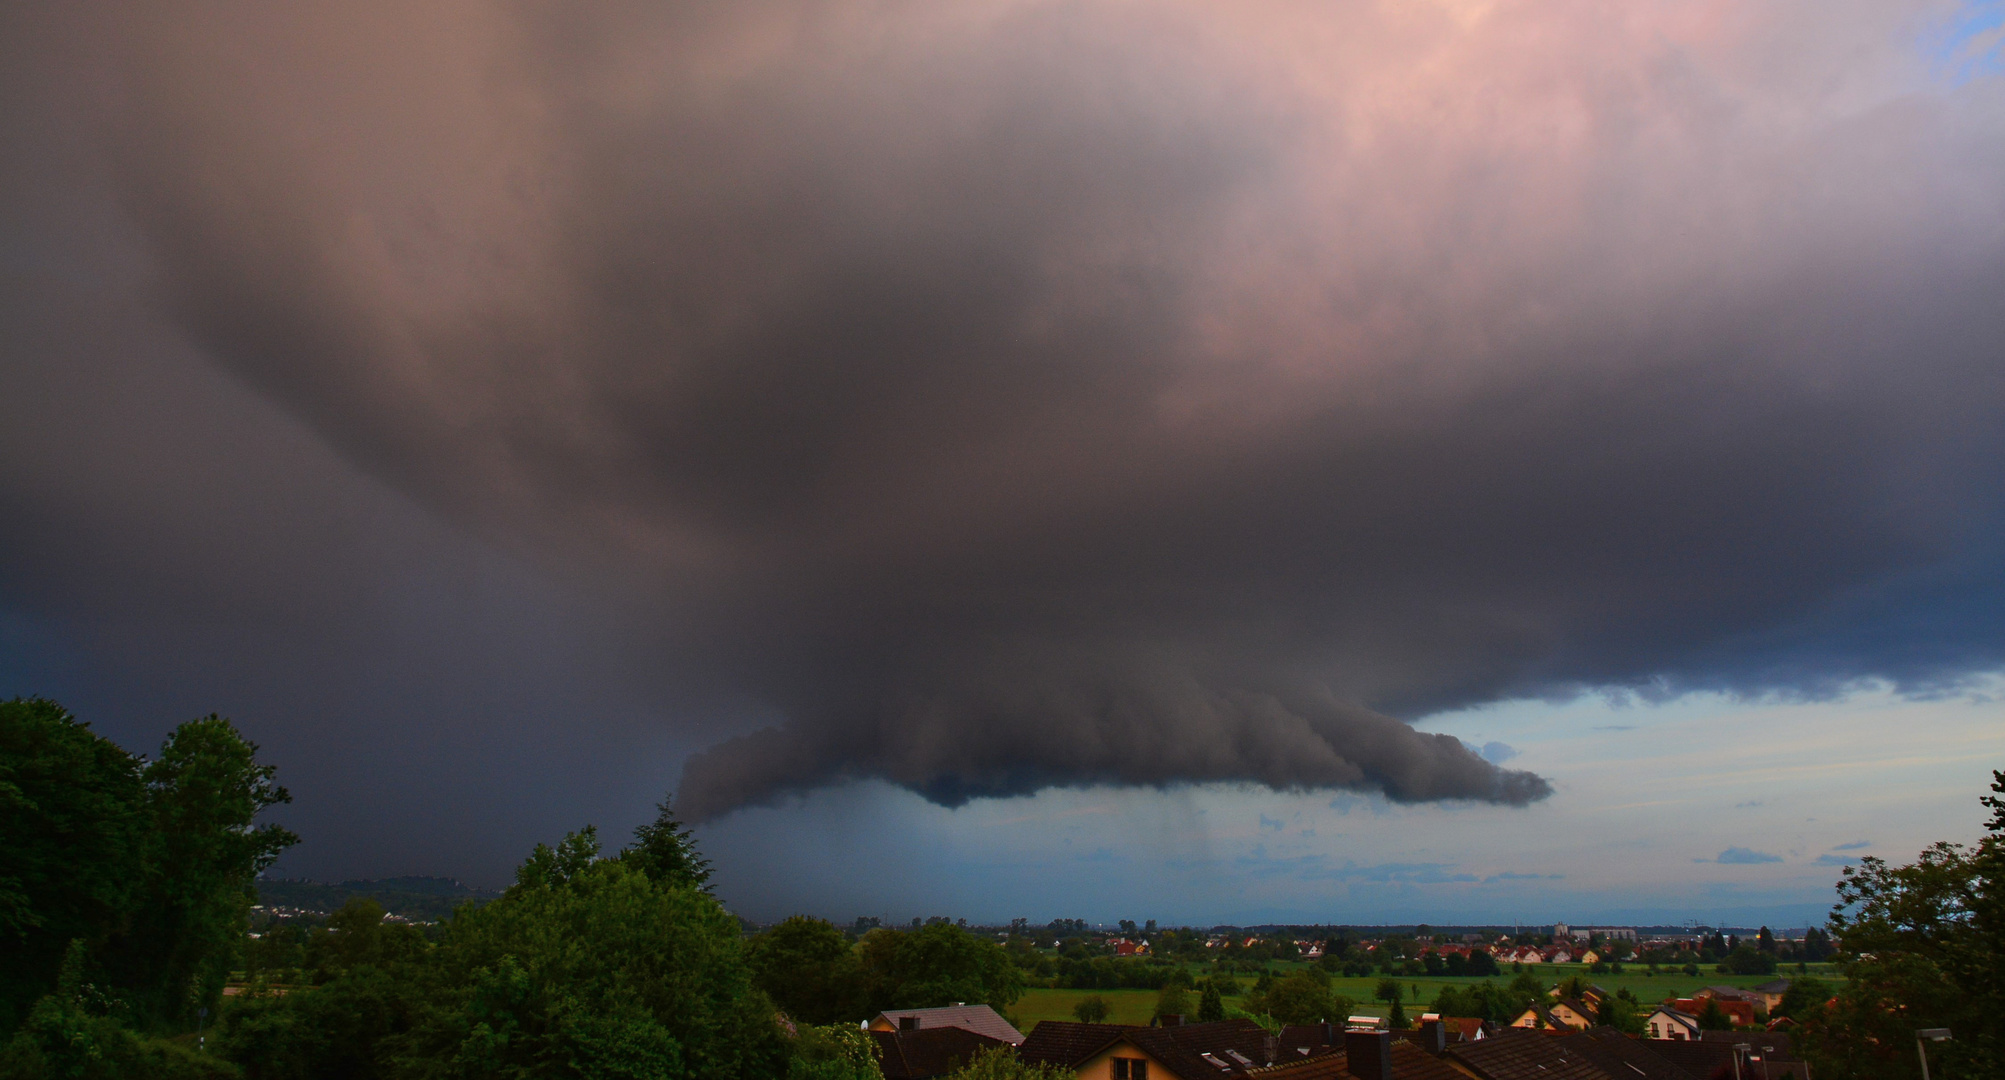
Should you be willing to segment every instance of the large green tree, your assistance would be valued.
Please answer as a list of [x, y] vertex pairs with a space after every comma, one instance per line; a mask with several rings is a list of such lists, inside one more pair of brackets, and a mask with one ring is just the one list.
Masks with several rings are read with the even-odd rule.
[[128, 921], [141, 880], [148, 833], [140, 760], [91, 730], [53, 702], [42, 699], [0, 701], [0, 954], [0, 1033], [14, 1030], [35, 1000], [55, 989], [60, 968], [72, 942], [82, 941], [93, 951]]
[[440, 989], [440, 1001], [423, 1023], [393, 1047], [399, 1075], [415, 1077], [489, 1077], [507, 1080], [548, 1077], [733, 1078], [771, 1077], [786, 1071], [787, 1048], [769, 1000], [753, 987], [738, 920], [693, 885], [655, 880], [623, 859], [593, 859], [591, 839], [576, 833], [553, 849], [541, 847], [518, 875], [518, 884], [492, 904], [459, 912], [434, 957], [432, 978]]
[[808, 1024], [826, 1024], [863, 1019], [869, 1007], [863, 972], [852, 940], [827, 921], [796, 915], [751, 938], [747, 945], [754, 983], [795, 1021]]
[[1913, 1031], [1923, 1028], [1949, 1027], [1953, 1041], [1930, 1045], [1931, 1071], [1936, 1078], [1994, 1078], [2005, 1072], [2005, 908], [2005, 772], [1994, 772], [1993, 794], [1980, 800], [1992, 813], [1984, 838], [1974, 847], [1941, 842], [1923, 851], [1914, 863], [1898, 867], [1871, 856], [1843, 872], [1829, 927], [1849, 960], [1845, 966], [1846, 983], [1827, 1007], [1805, 1007], [1795, 1013], [1806, 1055], [1820, 1077], [1839, 1080], [1849, 1077], [1897, 1078], [1921, 1075]]
[[636, 828], [635, 843], [620, 855], [653, 881], [683, 885], [706, 891], [713, 871], [709, 860], [700, 854], [688, 829], [673, 813], [671, 798], [665, 798], [657, 806], [657, 816], [653, 821]]
[[973, 935], [952, 924], [943, 922], [910, 931], [877, 929], [864, 936], [857, 949], [872, 1012], [893, 1008], [919, 1008], [945, 1006], [959, 1002], [986, 1003], [1000, 1011], [1016, 1001], [1024, 989], [1021, 973], [1000, 945]]
[[254, 822], [261, 811], [290, 799], [230, 722], [214, 715], [177, 726], [152, 762], [145, 762], [98, 735], [51, 701], [17, 698], [0, 704], [0, 930], [9, 963], [0, 966], [0, 1023], [15, 1027], [32, 1001], [56, 990], [59, 966], [70, 956], [81, 980], [118, 1000], [120, 1016], [141, 1029], [179, 1027], [193, 1021], [199, 1008], [213, 1008], [244, 939], [253, 879], [297, 838], [282, 828]]
[[257, 763], [257, 746], [242, 737], [229, 720], [213, 715], [177, 726], [142, 774], [152, 831], [141, 895], [126, 931], [107, 948], [104, 964], [128, 994], [137, 1018], [153, 1024], [183, 1024], [203, 1008], [214, 1009], [248, 930], [248, 912], [255, 896], [253, 881], [298, 837], [279, 825], [255, 823], [261, 811], [290, 801], [289, 793], [274, 782], [275, 767]]

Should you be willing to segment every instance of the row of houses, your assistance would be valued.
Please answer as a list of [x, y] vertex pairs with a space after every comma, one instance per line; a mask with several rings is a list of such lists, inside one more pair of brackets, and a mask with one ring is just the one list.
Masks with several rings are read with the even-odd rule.
[[[1649, 1039], [1685, 1041], [1701, 1039], [1700, 1015], [1713, 1003], [1739, 1028], [1751, 1028], [1773, 1011], [1789, 988], [1789, 980], [1778, 980], [1749, 989], [1713, 985], [1695, 992], [1692, 997], [1667, 1000], [1644, 1019], [1644, 1031]], [[1559, 997], [1556, 986], [1551, 1004], [1531, 1006], [1512, 1021], [1509, 1027], [1556, 1033], [1583, 1031], [1593, 1027], [1603, 1001], [1610, 993], [1598, 985], [1588, 985], [1575, 998]], [[1785, 1028], [1792, 1023], [1784, 1018], [1768, 1024], [1771, 1031]]]
[[1060, 1068], [1083, 1080], [1526, 1080], [1713, 1080], [1717, 1077], [1808, 1080], [1808, 1068], [1792, 1055], [1787, 1034], [1697, 1033], [1688, 1040], [1636, 1040], [1608, 1028], [1553, 1031], [1495, 1027], [1481, 1020], [1426, 1015], [1415, 1030], [1389, 1032], [1376, 1017], [1352, 1017], [1346, 1024], [1291, 1025], [1273, 1033], [1246, 1019], [1187, 1024], [1174, 1017], [1152, 1026], [1043, 1021], [1026, 1037], [986, 1005], [886, 1012], [865, 1024], [878, 1046], [886, 1080], [926, 1080], [946, 1074], [983, 1051], [1007, 1047], [1022, 1061]]

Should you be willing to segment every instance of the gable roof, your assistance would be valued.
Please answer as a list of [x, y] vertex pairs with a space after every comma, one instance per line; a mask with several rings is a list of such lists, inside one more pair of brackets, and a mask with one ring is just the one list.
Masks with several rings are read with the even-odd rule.
[[1054, 1064], [1072, 1068], [1131, 1031], [1144, 1030], [1128, 1025], [1089, 1024], [1068, 1021], [1046, 1020], [1037, 1024], [1017, 1047], [1020, 1059], [1031, 1062]]
[[[1652, 1043], [1653, 1051], [1695, 1076], [1712, 1080], [1717, 1077], [1733, 1077], [1733, 1042], [1713, 1039], [1657, 1041]], [[1757, 1052], [1762, 1054], [1770, 1080], [1784, 1080], [1789, 1077], [1806, 1077], [1809, 1071], [1804, 1063], [1779, 1050]], [[1719, 1033], [1734, 1036], [1743, 1036], [1750, 1033]]]
[[1000, 1040], [958, 1027], [936, 1027], [905, 1031], [869, 1031], [879, 1050], [879, 1065], [885, 1080], [922, 1080], [943, 1076], [969, 1063], [979, 1051], [1008, 1044]]
[[1612, 1027], [1600, 1026], [1565, 1037], [1559, 1042], [1594, 1063], [1610, 1076], [1623, 1080], [1705, 1080], [1655, 1053], [1656, 1043], [1627, 1037]]
[[1550, 1010], [1556, 1014], [1559, 1009], [1564, 1008], [1591, 1025], [1596, 1017], [1596, 1011], [1577, 999], [1563, 999], [1553, 1003]]
[[1270, 1064], [1272, 1053], [1266, 1031], [1251, 1020], [1240, 1019], [1169, 1027], [1093, 1024], [1049, 1020], [1039, 1023], [1017, 1049], [1020, 1059], [1073, 1068], [1123, 1040], [1149, 1055], [1181, 1080], [1204, 1080], [1240, 1074]]
[[[1341, 1049], [1253, 1071], [1246, 1074], [1246, 1080], [1353, 1080], [1353, 1074], [1348, 1071], [1346, 1054]], [[1467, 1080], [1464, 1074], [1408, 1042], [1396, 1041], [1391, 1045], [1393, 1080]]]
[[897, 1029], [904, 1017], [918, 1018], [920, 1030], [939, 1027], [960, 1028], [1014, 1045], [1022, 1044], [1026, 1037], [987, 1004], [975, 1004], [922, 1009], [885, 1010], [871, 1022], [886, 1021], [891, 1028]]

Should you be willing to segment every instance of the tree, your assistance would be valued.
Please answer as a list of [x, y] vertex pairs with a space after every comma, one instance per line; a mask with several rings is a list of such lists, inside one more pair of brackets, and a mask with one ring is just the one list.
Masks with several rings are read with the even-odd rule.
[[1265, 990], [1249, 997], [1246, 1003], [1248, 1011], [1267, 1015], [1284, 1024], [1310, 1024], [1345, 1015], [1352, 1006], [1348, 999], [1330, 994], [1327, 976], [1317, 973], [1297, 971], [1271, 982]]
[[14, 1030], [35, 1000], [56, 990], [60, 968], [73, 941], [81, 941], [94, 951], [128, 919], [142, 875], [148, 828], [140, 761], [47, 699], [16, 699], [0, 703], [0, 838], [0, 953], [0, 1033]]
[[148, 1037], [131, 1031], [112, 1016], [120, 1004], [87, 979], [87, 950], [80, 940], [66, 950], [54, 991], [36, 1002], [21, 1027], [0, 1050], [0, 1078], [7, 1080], [120, 1080], [140, 1076], [150, 1080], [234, 1080], [235, 1072], [224, 1062], [167, 1039]]
[[1389, 978], [1382, 978], [1377, 982], [1374, 993], [1375, 999], [1387, 1002], [1397, 1002], [1403, 995], [1403, 991], [1397, 979]]
[[1739, 975], [1751, 975], [1774, 974], [1778, 965], [1775, 955], [1771, 952], [1763, 952], [1744, 944], [1739, 946], [1730, 953], [1723, 966], [1726, 970]]
[[1198, 1006], [1197, 1017], [1200, 1022], [1211, 1022], [1225, 1019], [1225, 1014], [1222, 997], [1216, 983], [1207, 981], [1203, 989]]
[[566, 835], [554, 849], [539, 842], [517, 870], [517, 887], [522, 889], [553, 888], [568, 884], [598, 860], [601, 846], [597, 838], [595, 826], [588, 824], [581, 829]]
[[596, 842], [575, 833], [530, 866], [500, 900], [456, 914], [430, 967], [440, 1000], [408, 1035], [392, 1041], [392, 1055], [401, 1068], [430, 1075], [474, 1075], [522, 1080], [541, 1077], [614, 1076], [748, 1078], [784, 1073], [790, 1055], [768, 999], [754, 987], [738, 920], [693, 883], [657, 879], [625, 858], [578, 861]]
[[1055, 1064], [1026, 1062], [1017, 1056], [1013, 1047], [1002, 1046], [978, 1051], [970, 1062], [948, 1075], [948, 1080], [1073, 1080], [1074, 1072]]
[[1191, 1014], [1191, 996], [1188, 989], [1179, 983], [1173, 982], [1165, 985], [1159, 993], [1153, 1016], [1158, 1020], [1167, 1016], [1183, 1017]]
[[1087, 997], [1075, 1004], [1073, 1012], [1079, 1022], [1089, 1024], [1098, 1024], [1104, 1022], [1110, 1011], [1107, 1002], [1096, 994]]
[[870, 1035], [851, 1023], [824, 1026], [802, 1025], [792, 1043], [792, 1058], [788, 1064], [787, 1080], [882, 1080], [883, 1074], [878, 1062], [878, 1047]]
[[950, 923], [939, 923], [912, 931], [872, 930], [859, 944], [857, 952], [868, 997], [867, 1010], [874, 1012], [889, 1008], [918, 1008], [946, 1006], [958, 1002], [983, 1002], [1000, 1011], [1016, 1001], [1023, 989], [1022, 974], [1003, 948], [992, 941], [977, 937]]
[[862, 1019], [868, 1010], [862, 969], [851, 940], [829, 922], [798, 914], [750, 939], [748, 949], [754, 984], [795, 1021], [811, 1024], [825, 1024]]
[[142, 773], [151, 835], [138, 903], [125, 930], [104, 949], [104, 967], [125, 993], [140, 1024], [191, 1025], [198, 1007], [214, 1010], [246, 932], [255, 878], [299, 837], [277, 825], [254, 823], [264, 809], [292, 801], [288, 792], [274, 782], [275, 767], [256, 762], [257, 746], [242, 737], [228, 720], [214, 714], [177, 726]]
[[1644, 1011], [1635, 995], [1625, 987], [1612, 994], [1603, 996], [1597, 1008], [1596, 1019], [1597, 1024], [1614, 1028], [1626, 1034], [1641, 1036], [1643, 1028]]
[[1697, 1018], [1701, 1031], [1731, 1031], [1734, 1025], [1732, 1019], [1724, 1010], [1716, 998], [1708, 997]]
[[1955, 1039], [1930, 1047], [1931, 1071], [1938, 1078], [1991, 1077], [2005, 1074], [2005, 988], [1997, 973], [2005, 968], [2005, 803], [2005, 772], [1993, 772], [1992, 794], [1979, 800], [1992, 814], [1986, 834], [1974, 848], [1942, 842], [1922, 851], [1914, 863], [1896, 867], [1872, 856], [1843, 871], [1828, 928], [1845, 957], [1845, 982], [1825, 1009], [1810, 1009], [1797, 1017], [1805, 1054], [1819, 1077], [1901, 1077], [1920, 1074], [1911, 1031], [1925, 1027], [1948, 1027]]
[[1499, 1023], [1506, 1023], [1522, 1013], [1529, 1004], [1544, 997], [1543, 990], [1537, 978], [1528, 973], [1519, 973], [1508, 985], [1502, 986], [1492, 983], [1478, 983], [1464, 988], [1444, 987], [1438, 994], [1433, 1008], [1442, 1015], [1484, 1018]]
[[673, 814], [671, 798], [665, 797], [657, 806], [657, 816], [653, 822], [635, 829], [635, 843], [620, 854], [651, 880], [664, 883], [686, 885], [706, 892], [713, 872], [710, 861], [699, 853], [689, 829]]
[[305, 966], [313, 971], [312, 982], [321, 985], [362, 967], [387, 968], [420, 957], [429, 947], [421, 931], [411, 925], [386, 922], [384, 909], [375, 900], [365, 897], [353, 897], [320, 928], [309, 934], [305, 949]]
[[1388, 1018], [1388, 1027], [1394, 1030], [1403, 1030], [1408, 1026], [1402, 999], [1396, 998], [1392, 1000]]

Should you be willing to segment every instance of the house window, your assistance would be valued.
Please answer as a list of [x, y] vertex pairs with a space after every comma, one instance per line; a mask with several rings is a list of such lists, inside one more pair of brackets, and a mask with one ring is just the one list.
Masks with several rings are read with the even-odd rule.
[[1148, 1080], [1148, 1061], [1144, 1059], [1135, 1059], [1116, 1057], [1112, 1059], [1112, 1080]]

